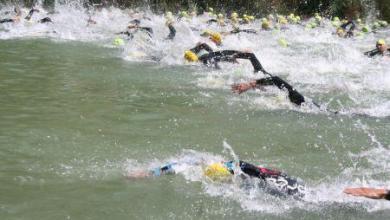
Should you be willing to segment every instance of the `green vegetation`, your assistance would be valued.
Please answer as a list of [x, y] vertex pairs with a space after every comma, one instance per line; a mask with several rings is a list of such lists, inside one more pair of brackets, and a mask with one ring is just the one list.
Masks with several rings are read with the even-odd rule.
[[[160, 0], [85, 0], [86, 4], [93, 4], [114, 5], [118, 7], [146, 7], [158, 13], [166, 11], [178, 12], [180, 10], [196, 10], [199, 12], [207, 11], [212, 7], [216, 13], [230, 13], [234, 11], [241, 13], [246, 13], [261, 16], [271, 13], [277, 13], [286, 14], [293, 13], [311, 17], [315, 13], [319, 13], [325, 16], [337, 16], [341, 18], [345, 17], [350, 18], [364, 17], [370, 13], [377, 14], [378, 18], [390, 21], [390, 0], [300, 0], [251, 0], [253, 1], [244, 0]], [[23, 3], [28, 6], [32, 5], [36, 1], [32, 0], [0, 0], [3, 3]], [[45, 5], [53, 5], [55, 0], [44, 0]], [[61, 2], [66, 2], [65, 0]]]

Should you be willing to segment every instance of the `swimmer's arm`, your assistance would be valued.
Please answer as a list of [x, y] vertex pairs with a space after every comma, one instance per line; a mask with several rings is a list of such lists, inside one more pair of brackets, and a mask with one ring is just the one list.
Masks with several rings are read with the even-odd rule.
[[364, 55], [371, 57], [372, 57], [378, 54], [379, 53], [378, 49], [373, 49], [373, 50], [365, 52]]
[[389, 191], [385, 189], [368, 188], [362, 187], [360, 188], [348, 188], [344, 189], [344, 193], [354, 196], [358, 196], [365, 197], [373, 199], [385, 199], [389, 200]]
[[176, 34], [176, 30], [171, 23], [170, 25], [169, 23], [168, 27], [170, 32], [167, 38], [168, 39], [172, 40], [172, 38], [173, 40]]
[[39, 10], [37, 9], [32, 8], [29, 12], [29, 13], [25, 18], [26, 20], [30, 20], [34, 12], [39, 12]]
[[141, 170], [129, 172], [127, 175], [127, 178], [132, 179], [144, 178], [151, 177], [155, 176], [155, 177], [168, 174], [174, 174], [175, 172], [173, 169], [173, 165], [177, 164], [176, 163], [172, 163], [164, 166], [155, 168], [156, 169], [148, 170]]
[[200, 44], [199, 44], [195, 47], [191, 49], [190, 50], [195, 53], [196, 53], [196, 54], [200, 52], [200, 50], [204, 49], [205, 50], [208, 52], [213, 52], [212, 48], [208, 45], [206, 43], [202, 43]]

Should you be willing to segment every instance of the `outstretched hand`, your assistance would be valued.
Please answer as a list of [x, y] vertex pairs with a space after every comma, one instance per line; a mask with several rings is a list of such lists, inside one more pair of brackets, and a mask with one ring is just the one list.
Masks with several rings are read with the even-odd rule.
[[232, 88], [233, 93], [241, 94], [242, 93], [254, 87], [250, 84], [252, 83], [240, 83], [238, 84], [234, 84], [231, 86]]

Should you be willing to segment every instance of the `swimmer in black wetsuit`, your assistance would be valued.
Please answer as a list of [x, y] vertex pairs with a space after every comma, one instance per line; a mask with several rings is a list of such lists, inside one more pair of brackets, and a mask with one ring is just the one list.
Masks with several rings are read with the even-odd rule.
[[[304, 185], [297, 180], [288, 176], [280, 171], [256, 166], [244, 161], [239, 161], [237, 164], [233, 161], [226, 162], [214, 163], [207, 166], [204, 170], [204, 175], [214, 181], [225, 181], [230, 179], [235, 173], [235, 166], [241, 170], [245, 175], [241, 175], [242, 179], [246, 179], [246, 177], [257, 178], [263, 181], [262, 184], [263, 187], [269, 187], [271, 193], [276, 194], [303, 195], [305, 189]], [[158, 167], [148, 171], [134, 172], [127, 175], [128, 178], [137, 178], [154, 177], [169, 174], [176, 174], [175, 168], [179, 163], [171, 163], [160, 167]], [[200, 165], [198, 162], [196, 165]]]
[[239, 29], [238, 27], [233, 30], [227, 33], [233, 34], [237, 34], [242, 32], [245, 33], [256, 34], [257, 32], [256, 30], [252, 29]]
[[176, 34], [176, 29], [174, 27], [172, 22], [171, 22], [167, 24], [168, 27], [170, 32], [166, 39], [171, 40], [173, 40]]
[[[29, 11], [29, 14], [24, 18], [28, 21], [30, 21], [32, 17], [35, 12], [41, 12], [37, 9], [33, 8]], [[51, 18], [47, 17], [43, 18], [37, 21], [40, 23], [47, 23], [52, 22]]]
[[354, 31], [356, 27], [356, 25], [354, 21], [353, 20], [349, 20], [349, 21], [343, 24], [338, 28], [336, 32], [339, 37], [349, 38], [354, 36]]
[[237, 59], [248, 59], [252, 64], [254, 68], [254, 72], [260, 71], [271, 76], [264, 78], [259, 79], [248, 83], [234, 84], [232, 87], [233, 92], [240, 94], [250, 89], [259, 88], [266, 86], [274, 85], [283, 90], [285, 88], [288, 92], [288, 96], [291, 102], [297, 105], [301, 105], [306, 99], [290, 85], [279, 77], [273, 76], [265, 71], [261, 64], [253, 53], [246, 52], [233, 50], [228, 50], [218, 51], [214, 52], [211, 47], [206, 44], [200, 44], [195, 47], [185, 52], [185, 57], [187, 61], [193, 62], [198, 61], [202, 61], [206, 65], [214, 64], [219, 69], [218, 63], [222, 61], [227, 62], [237, 62]]
[[221, 62], [229, 62], [236, 63], [238, 59], [246, 59], [251, 62], [255, 72], [261, 71], [263, 69], [260, 63], [256, 57], [253, 53], [243, 51], [231, 50], [213, 51], [209, 45], [202, 43], [191, 49], [186, 51], [184, 56], [187, 61], [193, 62], [200, 61], [207, 65], [215, 65], [216, 68], [219, 68], [218, 63]]
[[370, 188], [362, 187], [360, 188], [345, 188], [343, 192], [350, 195], [354, 196], [358, 196], [365, 197], [373, 199], [381, 199], [390, 200], [390, 190], [384, 189]]
[[20, 20], [20, 18], [22, 14], [21, 9], [20, 11], [19, 7], [16, 7], [15, 6], [14, 11], [16, 15], [12, 18], [1, 19], [0, 22], [1, 23], [10, 23], [19, 22]]
[[264, 86], [268, 86], [273, 85], [277, 86], [278, 88], [282, 90], [286, 89], [288, 93], [289, 100], [293, 103], [297, 105], [300, 105], [305, 102], [305, 98], [290, 85], [279, 77], [275, 76], [271, 76], [269, 77], [263, 78], [256, 80], [254, 80], [248, 83], [244, 83], [236, 84], [232, 85], [232, 88], [233, 92], [240, 94], [250, 89], [254, 89], [256, 88], [263, 89]]
[[[115, 33], [117, 34], [121, 34], [126, 35], [131, 38], [133, 38], [135, 33], [136, 33], [139, 31], [141, 31], [145, 33], [150, 37], [153, 37], [153, 29], [150, 27], [144, 27], [140, 26], [141, 21], [137, 19], [133, 19], [135, 20], [130, 21], [130, 23], [127, 28], [128, 30], [123, 32]], [[131, 32], [129, 31], [132, 30]]]
[[390, 57], [390, 49], [386, 44], [385, 40], [383, 39], [379, 39], [376, 44], [376, 48], [375, 49], [364, 53], [364, 55], [371, 57], [380, 56], [385, 56]]

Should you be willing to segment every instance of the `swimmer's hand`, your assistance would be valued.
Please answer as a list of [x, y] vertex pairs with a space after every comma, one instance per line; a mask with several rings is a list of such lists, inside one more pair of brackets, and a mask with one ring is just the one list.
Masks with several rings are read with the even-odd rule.
[[234, 84], [231, 86], [233, 94], [234, 93], [240, 94], [244, 92], [245, 92], [250, 89], [252, 89], [256, 87], [256, 82], [255, 80], [253, 85], [253, 82], [245, 83]]

